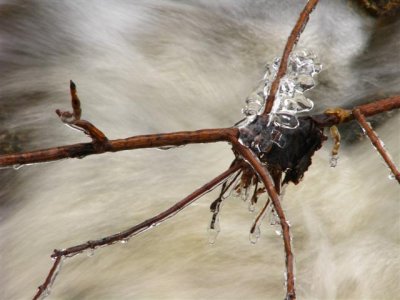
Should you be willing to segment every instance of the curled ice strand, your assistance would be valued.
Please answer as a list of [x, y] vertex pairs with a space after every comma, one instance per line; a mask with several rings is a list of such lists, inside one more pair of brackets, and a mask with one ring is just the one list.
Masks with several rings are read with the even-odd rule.
[[312, 76], [310, 76], [303, 74], [299, 74], [295, 79], [295, 90], [302, 93], [313, 88], [316, 84]]
[[[270, 115], [270, 122], [268, 126], [272, 124], [276, 127], [280, 127], [288, 129], [293, 129], [298, 127], [299, 123], [297, 119], [297, 114], [309, 111], [313, 109], [314, 105], [313, 101], [304, 96], [303, 93], [313, 88], [316, 84], [314, 77], [321, 71], [322, 65], [318, 62], [315, 54], [311, 51], [304, 49], [293, 51], [289, 58], [286, 75], [280, 81], [278, 90]], [[246, 106], [242, 111], [247, 118], [252, 117], [253, 118], [261, 113], [265, 104], [265, 100], [268, 96], [270, 92], [270, 88], [278, 70], [281, 61], [277, 57], [271, 65], [266, 65], [265, 73], [262, 80], [257, 87], [246, 100]], [[259, 148], [262, 153], [261, 145], [257, 144], [254, 148]], [[242, 126], [247, 126], [255, 119], [253, 119]], [[278, 146], [282, 147], [282, 143], [274, 141]]]
[[331, 155], [329, 162], [330, 166], [330, 167], [334, 168], [336, 167], [338, 163], [339, 157], [338, 155]]
[[290, 129], [294, 129], [298, 127], [299, 126], [299, 122], [297, 118], [294, 114], [286, 113], [281, 113], [273, 115], [273, 119], [274, 125], [285, 128]]

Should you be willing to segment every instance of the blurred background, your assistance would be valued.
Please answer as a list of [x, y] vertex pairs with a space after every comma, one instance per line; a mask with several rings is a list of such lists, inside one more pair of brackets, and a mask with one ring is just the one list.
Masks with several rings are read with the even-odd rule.
[[[239, 0], [157, 1], [104, 1], [54, 1], [0, 0], [0, 153], [11, 153], [89, 141], [83, 134], [69, 129], [60, 122], [54, 111], [70, 109], [69, 80], [75, 80], [82, 103], [83, 118], [95, 124], [111, 139], [143, 134], [231, 126], [242, 118], [241, 109], [245, 99], [257, 85], [263, 74], [265, 65], [281, 54], [287, 38], [306, 1]], [[0, 171], [0, 299], [31, 299], [53, 264], [49, 257], [53, 249], [65, 248], [123, 230], [162, 211], [225, 170], [233, 159], [229, 144], [192, 145], [166, 151], [152, 149], [106, 154]], [[220, 220], [221, 231], [214, 246], [208, 243], [207, 227], [211, 217], [209, 206], [219, 192], [214, 190], [167, 222], [130, 240], [128, 244], [118, 244], [96, 250], [93, 256], [83, 254], [66, 260], [48, 299], [281, 299], [285, 296], [283, 242], [266, 220], [261, 228], [261, 238], [255, 246], [249, 242], [249, 230], [255, 216], [239, 198], [229, 198], [225, 202]], [[400, 210], [399, 185], [388, 178], [389, 170], [356, 124], [339, 128], [344, 138], [337, 168], [329, 167], [330, 139], [314, 157], [312, 165], [301, 183], [287, 188], [283, 204], [292, 228], [295, 255], [298, 299], [395, 299], [400, 293], [399, 222]], [[318, 77], [319, 84], [306, 95], [315, 101], [315, 113], [333, 106], [347, 107], [400, 93], [400, 20], [395, 1], [327, 1], [321, 0], [298, 44], [315, 52], [324, 66]], [[389, 113], [370, 120], [399, 166], [400, 160], [399, 113]], [[265, 200], [256, 207], [256, 213]]]

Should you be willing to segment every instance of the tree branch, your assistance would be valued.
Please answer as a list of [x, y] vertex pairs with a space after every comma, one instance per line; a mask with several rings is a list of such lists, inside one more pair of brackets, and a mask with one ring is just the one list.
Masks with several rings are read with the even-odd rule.
[[56, 270], [60, 264], [63, 257], [71, 257], [80, 253], [86, 250], [93, 250], [101, 246], [115, 244], [113, 243], [124, 241], [134, 236], [160, 224], [176, 214], [211, 190], [231, 175], [233, 174], [244, 166], [244, 162], [238, 160], [237, 163], [233, 164], [230, 168], [201, 187], [171, 207], [157, 215], [138, 224], [124, 231], [97, 240], [89, 241], [85, 243], [67, 248], [62, 250], [55, 250], [51, 256], [55, 261], [46, 278], [45, 282], [39, 287], [37, 292], [33, 299], [40, 299], [43, 293], [48, 292], [51, 285], [54, 281], [57, 274]]
[[400, 183], [400, 173], [396, 167], [389, 154], [385, 149], [383, 146], [381, 141], [366, 120], [364, 116], [359, 108], [355, 108], [352, 112], [353, 116], [356, 118], [360, 125], [365, 131], [365, 132], [369, 138], [388, 166], [394, 176], [399, 183]]
[[266, 189], [273, 204], [275, 210], [279, 218], [282, 231], [286, 261], [287, 278], [286, 287], [287, 289], [286, 300], [295, 300], [296, 298], [295, 292], [294, 271], [294, 259], [291, 244], [290, 227], [287, 221], [282, 207], [280, 203], [280, 199], [270, 175], [268, 171], [262, 164], [254, 153], [249, 149], [241, 144], [238, 140], [232, 139], [231, 142], [234, 148], [251, 166], [260, 177]]
[[282, 57], [281, 57], [279, 69], [271, 86], [270, 92], [266, 100], [264, 110], [262, 115], [266, 115], [269, 114], [273, 106], [277, 91], [279, 87], [280, 81], [285, 74], [286, 74], [288, 61], [289, 56], [297, 42], [307, 23], [309, 19], [309, 16], [316, 6], [319, 0], [309, 0], [300, 15], [287, 41]]
[[[239, 135], [239, 130], [234, 127], [232, 128], [208, 129], [193, 131], [186, 131], [171, 133], [144, 135], [135, 136], [124, 139], [108, 140], [106, 148], [96, 147], [95, 142], [89, 143], [83, 143], [51, 148], [47, 149], [21, 153], [0, 155], [0, 167], [7, 167], [53, 161], [68, 158], [80, 158], [94, 154], [100, 154], [106, 152], [114, 152], [144, 148], [154, 148], [166, 146], [178, 146], [199, 143], [211, 143], [223, 141], [231, 141], [233, 138], [238, 139]], [[310, 116], [319, 127], [328, 127], [353, 120], [354, 117], [350, 110], [341, 109], [337, 109], [330, 112]], [[395, 96], [383, 99], [356, 107], [366, 116], [372, 116], [384, 112], [400, 108], [400, 96]]]
[[4, 167], [54, 161], [67, 158], [80, 158], [94, 154], [100, 154], [106, 152], [116, 152], [120, 151], [144, 148], [154, 148], [166, 146], [178, 146], [197, 143], [211, 143], [230, 140], [230, 138], [238, 136], [238, 128], [223, 128], [221, 129], [207, 129], [195, 131], [186, 131], [171, 133], [160, 134], [142, 135], [131, 137], [125, 139], [109, 140], [106, 148], [102, 148], [96, 147], [95, 142], [89, 143], [83, 143], [64, 146], [51, 148], [29, 152], [1, 155], [0, 158], [0, 167]]

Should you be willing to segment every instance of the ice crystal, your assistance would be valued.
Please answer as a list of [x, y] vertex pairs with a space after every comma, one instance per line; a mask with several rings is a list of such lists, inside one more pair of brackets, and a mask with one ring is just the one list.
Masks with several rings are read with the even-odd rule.
[[[281, 79], [272, 110], [270, 114], [270, 119], [277, 127], [292, 128], [296, 128], [299, 124], [295, 114], [310, 111], [314, 105], [313, 101], [304, 96], [304, 92], [308, 91], [314, 87], [316, 83], [313, 77], [321, 71], [322, 66], [317, 60], [315, 54], [308, 50], [303, 49], [292, 53], [289, 58], [286, 75]], [[247, 117], [253, 117], [261, 113], [265, 104], [265, 100], [269, 94], [271, 85], [276, 75], [281, 60], [277, 57], [271, 65], [266, 65], [266, 70], [263, 78], [256, 89], [252, 92], [246, 100], [246, 105], [242, 112]]]

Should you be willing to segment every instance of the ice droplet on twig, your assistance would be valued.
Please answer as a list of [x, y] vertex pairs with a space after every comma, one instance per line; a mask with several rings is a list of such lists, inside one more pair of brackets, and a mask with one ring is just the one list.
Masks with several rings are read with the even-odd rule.
[[256, 224], [256, 225], [253, 232], [250, 232], [249, 237], [249, 239], [252, 244], [256, 244], [258, 241], [261, 235], [260, 224]]
[[330, 167], [334, 168], [335, 167], [336, 167], [338, 163], [339, 157], [338, 155], [331, 155], [330, 159], [329, 163], [330, 161]]
[[256, 203], [252, 202], [254, 201], [249, 201], [248, 208], [249, 212], [253, 213], [255, 211]]
[[121, 240], [120, 243], [123, 244], [127, 244], [129, 240], [129, 238], [125, 238]]
[[90, 248], [86, 251], [88, 252], [86, 253], [88, 257], [93, 257], [94, 255], [95, 249], [94, 248]]
[[214, 220], [214, 216], [213, 214], [213, 218], [208, 229], [208, 240], [210, 244], [214, 244], [220, 231], [220, 229], [219, 216], [217, 215]]
[[186, 146], [184, 145], [175, 146], [177, 145], [171, 145], [169, 146], [161, 146], [156, 148], [159, 150], [167, 150], [180, 148]]
[[241, 190], [240, 196], [243, 202], [244, 200], [244, 202], [248, 199], [249, 195], [249, 191], [248, 187], [242, 187]]

